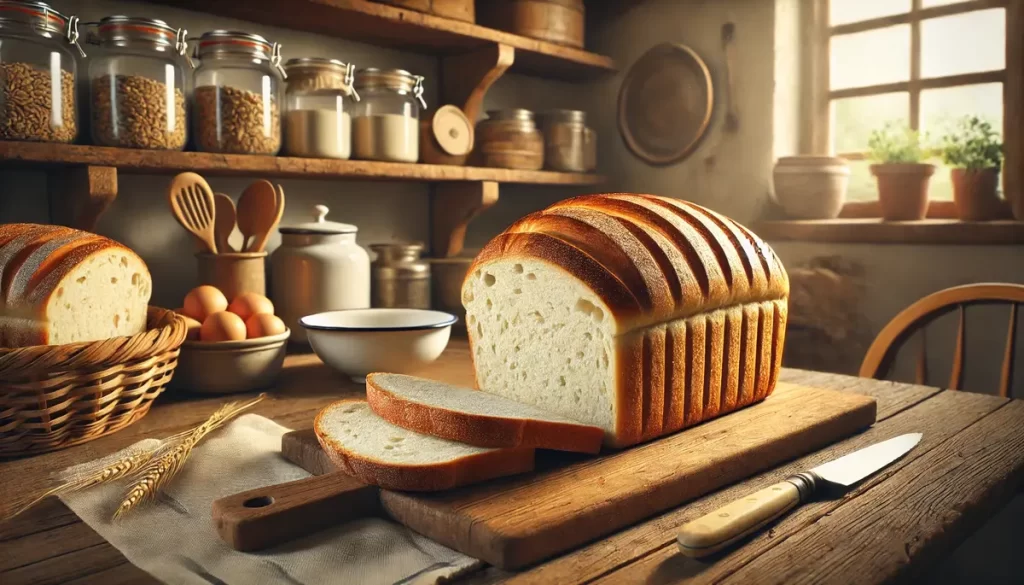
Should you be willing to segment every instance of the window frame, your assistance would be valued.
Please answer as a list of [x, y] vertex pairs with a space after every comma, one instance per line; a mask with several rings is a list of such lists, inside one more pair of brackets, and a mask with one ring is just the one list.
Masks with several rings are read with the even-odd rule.
[[[922, 90], [999, 82], [1003, 84], [1003, 135], [1005, 164], [1002, 176], [1004, 196], [1008, 202], [1019, 201], [1020, 209], [1024, 209], [1024, 97], [1024, 0], [971, 0], [925, 8], [922, 0], [912, 0], [910, 12], [837, 25], [830, 25], [830, 0], [812, 0], [803, 14], [805, 19], [803, 46], [810, 47], [803, 59], [804, 96], [810, 115], [805, 118], [800, 138], [802, 152], [832, 153], [831, 100], [896, 92], [908, 92], [910, 103], [910, 125], [917, 130], [920, 123], [920, 97]], [[921, 79], [921, 24], [923, 20], [984, 10], [1002, 7], [1006, 12], [1006, 48], [1005, 69]], [[830, 90], [830, 62], [831, 40], [834, 36], [870, 31], [908, 23], [911, 30], [911, 68], [909, 81], [837, 90]], [[878, 201], [847, 202], [839, 217], [880, 217]], [[951, 201], [934, 201], [929, 204], [928, 218], [956, 218], [955, 209]], [[851, 160], [864, 160], [864, 153], [836, 153]], [[1004, 210], [1004, 218], [1012, 217], [1009, 203]]]

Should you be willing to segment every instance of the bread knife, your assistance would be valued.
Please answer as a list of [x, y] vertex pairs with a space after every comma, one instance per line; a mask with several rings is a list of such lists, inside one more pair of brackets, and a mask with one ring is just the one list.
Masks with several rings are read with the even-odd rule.
[[699, 558], [718, 551], [761, 528], [801, 504], [806, 502], [820, 489], [826, 485], [849, 487], [891, 464], [913, 449], [922, 438], [922, 433], [910, 433], [879, 442], [823, 464], [812, 469], [789, 477], [782, 481], [736, 500], [712, 512], [683, 525], [677, 536], [678, 548], [683, 555]]

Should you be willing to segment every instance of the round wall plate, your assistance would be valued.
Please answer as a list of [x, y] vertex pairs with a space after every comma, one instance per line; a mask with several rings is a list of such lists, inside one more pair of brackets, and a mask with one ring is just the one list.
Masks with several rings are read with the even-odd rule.
[[653, 165], [667, 165], [682, 160], [694, 150], [708, 129], [713, 107], [713, 83], [707, 66], [695, 51], [684, 45], [676, 43], [662, 43], [651, 48], [632, 65], [621, 86], [618, 103], [618, 123], [620, 131], [628, 147], [636, 156]]

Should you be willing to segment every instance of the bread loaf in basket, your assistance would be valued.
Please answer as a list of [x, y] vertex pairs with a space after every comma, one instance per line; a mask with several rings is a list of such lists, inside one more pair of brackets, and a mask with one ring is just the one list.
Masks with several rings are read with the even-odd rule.
[[788, 278], [783, 265], [770, 247], [743, 226], [708, 209], [680, 200], [638, 194], [608, 194], [571, 198], [520, 220], [490, 241], [476, 258], [463, 284], [462, 295], [478, 387], [484, 390], [606, 429], [605, 445], [623, 447], [664, 435], [760, 401], [773, 391], [780, 368], [787, 316]]
[[30, 224], [7, 224], [0, 227], [0, 458], [49, 451], [88, 441], [117, 430], [141, 418], [171, 378], [186, 331], [185, 321], [173, 312], [148, 305], [152, 290], [151, 276], [143, 260], [126, 246], [99, 235], [58, 226]]

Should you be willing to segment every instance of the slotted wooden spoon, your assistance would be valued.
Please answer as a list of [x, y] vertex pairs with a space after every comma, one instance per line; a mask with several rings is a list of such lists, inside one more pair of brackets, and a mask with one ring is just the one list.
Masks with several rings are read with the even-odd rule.
[[179, 223], [196, 237], [210, 253], [217, 253], [217, 246], [215, 236], [215, 200], [213, 192], [208, 184], [200, 175], [190, 172], [185, 172], [174, 177], [169, 188], [169, 201], [171, 209]]
[[257, 250], [257, 244], [265, 245], [269, 233], [273, 228], [277, 214], [277, 194], [273, 185], [267, 180], [258, 180], [247, 187], [240, 197], [236, 210], [237, 225], [243, 236], [242, 250], [250, 252]]
[[215, 232], [218, 249], [220, 253], [225, 253], [234, 252], [229, 242], [229, 238], [236, 226], [236, 210], [234, 201], [228, 195], [221, 193], [215, 193]]

